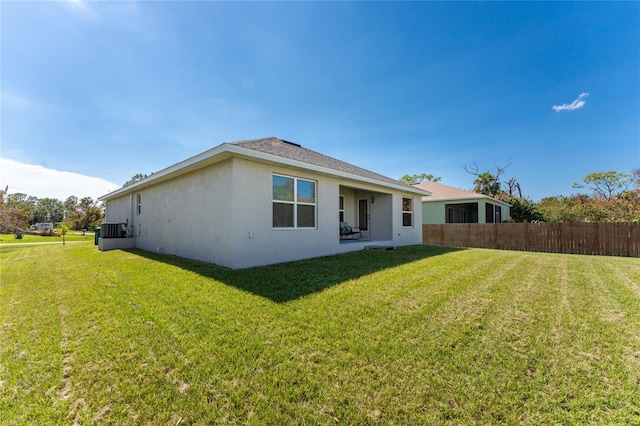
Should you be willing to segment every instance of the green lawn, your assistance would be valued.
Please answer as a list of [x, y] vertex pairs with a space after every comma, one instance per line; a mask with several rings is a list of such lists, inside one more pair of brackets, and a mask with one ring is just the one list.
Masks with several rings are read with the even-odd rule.
[[640, 424], [640, 263], [639, 259], [484, 250], [458, 250], [425, 246], [404, 247], [392, 252], [368, 251], [240, 271], [233, 271], [193, 261], [136, 251], [99, 252], [93, 244], [45, 245], [6, 244], [0, 247], [0, 423], [5, 424], [293, 424]]
[[[14, 234], [0, 234], [0, 244], [13, 244], [36, 243], [56, 243], [62, 245], [62, 236], [45, 236], [24, 234], [21, 239], [16, 239]], [[95, 234], [87, 231], [84, 236], [79, 232], [73, 231], [69, 231], [65, 237], [65, 242], [76, 242], [81, 241], [94, 242]]]

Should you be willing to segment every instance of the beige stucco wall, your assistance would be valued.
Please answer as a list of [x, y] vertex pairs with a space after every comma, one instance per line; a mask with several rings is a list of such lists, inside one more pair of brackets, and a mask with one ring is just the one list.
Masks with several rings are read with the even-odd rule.
[[135, 238], [99, 238], [98, 245], [100, 251], [106, 251], [118, 249], [130, 249], [136, 247], [136, 243]]
[[[236, 269], [315, 257], [362, 249], [363, 244], [341, 244], [339, 238], [339, 195], [345, 195], [345, 219], [355, 225], [357, 196], [375, 196], [375, 202], [370, 205], [371, 219], [371, 237], [395, 245], [420, 244], [422, 239], [420, 218], [422, 206], [418, 195], [409, 193], [403, 194], [414, 199], [414, 226], [408, 228], [402, 227], [402, 194], [373, 185], [347, 181], [301, 169], [296, 169], [238, 158], [232, 158], [197, 171], [147, 187], [107, 202], [107, 221], [132, 223], [137, 247], [148, 251], [166, 253], [213, 263]], [[272, 224], [272, 173], [317, 181], [317, 229], [273, 229]], [[138, 216], [135, 206], [137, 192], [142, 196], [142, 211]]]
[[355, 190], [352, 188], [342, 187], [342, 185], [339, 189], [339, 195], [344, 196], [344, 221], [348, 223], [352, 226], [357, 226], [357, 201], [355, 195]]
[[108, 201], [106, 204], [105, 221], [108, 222], [127, 223], [131, 224], [131, 214], [132, 210], [131, 206], [130, 195], [126, 195], [117, 199]]
[[[129, 218], [137, 247], [148, 251], [172, 254], [227, 266], [231, 266], [231, 224], [233, 195], [232, 188], [232, 168], [231, 159], [159, 184], [139, 189], [135, 192], [107, 202], [107, 221], [124, 222]], [[137, 214], [137, 193], [141, 196], [141, 213]], [[127, 208], [128, 203], [132, 203], [131, 208]]]
[[[398, 245], [405, 245], [422, 244], [422, 226], [420, 219], [422, 216], [422, 208], [421, 197], [411, 193], [407, 194], [393, 194], [393, 240]], [[404, 197], [413, 198], [413, 222], [412, 226], [408, 227], [403, 226], [402, 213], [402, 198]]]
[[[394, 206], [392, 194], [376, 193], [371, 194], [375, 202], [369, 204], [370, 214], [370, 237], [374, 240], [393, 240], [393, 211], [392, 210]], [[387, 220], [390, 216], [392, 220]]]
[[[333, 254], [338, 243], [338, 183], [332, 179], [301, 170], [297, 170], [240, 159], [234, 159], [234, 194], [242, 194], [234, 198], [232, 225], [234, 238], [232, 245], [233, 255], [232, 268], [243, 268]], [[272, 207], [272, 177], [273, 173], [316, 181], [317, 229], [287, 229], [273, 228]]]

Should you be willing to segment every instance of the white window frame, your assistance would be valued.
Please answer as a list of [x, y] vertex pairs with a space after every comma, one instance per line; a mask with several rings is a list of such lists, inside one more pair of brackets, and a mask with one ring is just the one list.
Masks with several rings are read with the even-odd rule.
[[[405, 228], [412, 228], [414, 225], [413, 204], [414, 202], [413, 198], [407, 197], [402, 197], [402, 226]], [[409, 216], [411, 220], [411, 225], [405, 225], [404, 222], [405, 215], [409, 215]], [[409, 200], [410, 202], [410, 210], [405, 210], [405, 200]]]
[[[299, 178], [292, 176], [276, 173], [272, 173], [272, 229], [317, 229], [317, 224], [318, 220], [317, 213], [317, 205], [318, 181], [311, 179]], [[285, 200], [277, 200], [273, 199], [273, 177], [280, 177], [288, 179], [293, 179], [293, 188], [294, 192], [293, 197], [293, 201]], [[293, 205], [293, 226], [273, 226], [273, 206], [275, 203]], [[314, 206], [314, 222], [313, 226], [298, 226], [298, 206]], [[314, 202], [306, 202], [298, 200], [298, 181], [311, 182], [314, 184]]]
[[141, 199], [141, 195], [142, 194], [138, 193], [136, 198], [137, 204], [136, 211], [138, 216], [139, 215], [141, 214], [141, 208], [142, 204]]
[[345, 222], [344, 217], [345, 212], [344, 205], [345, 197], [342, 195], [340, 195], [339, 198], [339, 221], [341, 222]]

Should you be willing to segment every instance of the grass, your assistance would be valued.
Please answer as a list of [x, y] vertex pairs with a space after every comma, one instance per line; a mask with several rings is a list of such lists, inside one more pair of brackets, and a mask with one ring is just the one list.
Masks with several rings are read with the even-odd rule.
[[[56, 243], [62, 245], [62, 236], [45, 236], [24, 234], [21, 239], [16, 239], [14, 234], [0, 234], [0, 244], [13, 244], [36, 243]], [[65, 237], [65, 242], [80, 242], [84, 241], [89, 242], [89, 241], [94, 242], [94, 232], [86, 232], [84, 236], [79, 232], [68, 232]]]
[[137, 251], [100, 252], [91, 244], [68, 245], [6, 245], [0, 248], [0, 423], [227, 424], [640, 424], [640, 265], [638, 259], [483, 250], [458, 250], [425, 246], [404, 247], [392, 252], [367, 251], [240, 271], [234, 271], [180, 258]]

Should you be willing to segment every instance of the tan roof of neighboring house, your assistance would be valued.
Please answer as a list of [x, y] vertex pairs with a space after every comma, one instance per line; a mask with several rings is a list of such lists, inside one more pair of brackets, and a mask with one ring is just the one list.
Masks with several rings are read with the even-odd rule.
[[431, 192], [431, 196], [422, 197], [422, 201], [432, 201], [455, 200], [474, 199], [483, 198], [488, 199], [498, 204], [509, 205], [509, 204], [503, 201], [490, 197], [486, 195], [450, 186], [435, 182], [426, 181], [411, 185], [417, 188]]

